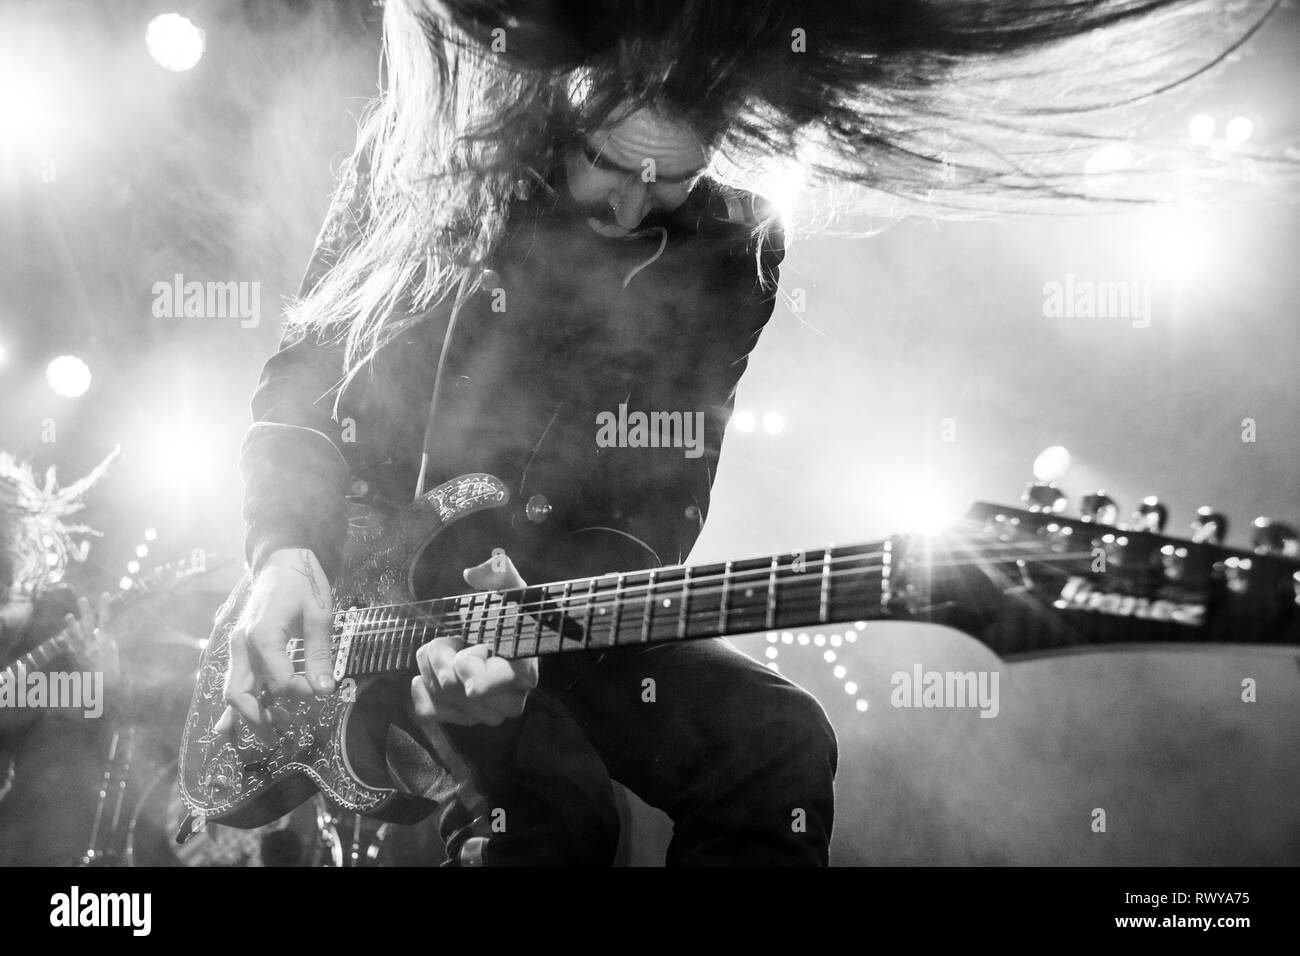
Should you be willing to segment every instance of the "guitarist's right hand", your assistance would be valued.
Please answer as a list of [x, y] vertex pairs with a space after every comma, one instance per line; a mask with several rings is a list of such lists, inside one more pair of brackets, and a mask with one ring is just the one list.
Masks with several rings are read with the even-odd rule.
[[[332, 694], [335, 688], [331, 647], [332, 602], [328, 580], [314, 554], [308, 549], [283, 549], [273, 552], [252, 584], [240, 622], [231, 633], [229, 666], [226, 672], [224, 694], [228, 707], [214, 730], [234, 735], [236, 717], [243, 719], [256, 734], [265, 737], [272, 732], [279, 708], [268, 707], [268, 697], [296, 696], [302, 699]], [[286, 648], [290, 638], [302, 633], [306, 674], [296, 674]]]

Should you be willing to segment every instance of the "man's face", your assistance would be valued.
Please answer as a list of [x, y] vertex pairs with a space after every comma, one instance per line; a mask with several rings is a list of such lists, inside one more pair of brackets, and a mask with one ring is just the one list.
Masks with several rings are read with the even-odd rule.
[[601, 235], [615, 239], [632, 233], [650, 214], [669, 212], [682, 205], [708, 165], [708, 150], [688, 127], [643, 108], [590, 134], [566, 154], [565, 165], [570, 195], [586, 215], [589, 226]]

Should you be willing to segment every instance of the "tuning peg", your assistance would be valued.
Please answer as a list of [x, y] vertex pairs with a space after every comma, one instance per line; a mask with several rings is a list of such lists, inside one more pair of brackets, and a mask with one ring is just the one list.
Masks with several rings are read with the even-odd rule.
[[1228, 520], [1224, 514], [1214, 510], [1209, 506], [1202, 506], [1197, 510], [1196, 517], [1191, 526], [1192, 530], [1192, 540], [1197, 543], [1208, 543], [1214, 545], [1221, 545], [1226, 538], [1228, 531]]
[[1162, 532], [1168, 519], [1168, 508], [1155, 496], [1148, 496], [1143, 498], [1133, 516], [1134, 522], [1133, 530], [1150, 532], [1158, 534]]
[[1109, 525], [1115, 525], [1118, 517], [1118, 504], [1103, 490], [1099, 490], [1091, 494], [1084, 495], [1081, 500], [1080, 509], [1082, 520], [1086, 522]]
[[1064, 494], [1056, 484], [1051, 482], [1032, 482], [1026, 488], [1021, 499], [1029, 511], [1034, 512], [1055, 514], [1063, 511], [1068, 503]]
[[1300, 537], [1293, 526], [1272, 520], [1266, 517], [1258, 517], [1253, 523], [1251, 537], [1252, 547], [1257, 554], [1270, 554], [1291, 557], [1300, 555]]

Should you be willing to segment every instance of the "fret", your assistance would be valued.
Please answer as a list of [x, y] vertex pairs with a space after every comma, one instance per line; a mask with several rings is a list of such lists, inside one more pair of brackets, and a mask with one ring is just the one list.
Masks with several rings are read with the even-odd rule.
[[545, 592], [543, 587], [526, 588], [522, 602], [529, 607], [524, 625], [526, 629], [530, 624], [532, 631], [531, 640], [521, 635], [518, 651], [519, 656], [536, 656], [540, 650], [540, 644], [542, 624], [542, 602]]
[[561, 630], [563, 623], [567, 599], [571, 590], [571, 581], [559, 586], [560, 593], [558, 597], [552, 597], [552, 585], [544, 586], [543, 611], [542, 615], [543, 627], [539, 633], [538, 646], [538, 654], [556, 653], [563, 649]]
[[587, 604], [583, 620], [583, 635], [582, 640], [584, 649], [589, 649], [591, 645], [591, 628], [594, 602], [597, 586], [597, 578], [591, 578], [589, 582], [586, 603]]
[[828, 604], [828, 620], [832, 622], [872, 618], [879, 617], [879, 581], [881, 573], [882, 551], [878, 545], [864, 545], [837, 548], [834, 559], [835, 581]]
[[773, 617], [773, 628], [808, 626], [818, 622], [818, 612], [821, 594], [821, 573], [809, 570], [822, 562], [821, 552], [794, 552], [788, 565], [780, 564], [776, 567], [775, 587], [779, 592], [779, 602]]
[[500, 618], [502, 607], [500, 601], [500, 595], [495, 593], [487, 593], [485, 597], [484, 615], [485, 619], [484, 643], [490, 643], [493, 655], [499, 653], [500, 647]]
[[676, 635], [678, 639], [684, 639], [687, 634], [688, 613], [690, 601], [690, 588], [693, 569], [689, 566], [684, 569], [681, 594], [679, 600], [679, 610]]
[[818, 619], [820, 623], [828, 623], [828, 619], [832, 579], [831, 575], [832, 569], [832, 549], [826, 548], [822, 563], [822, 577], [819, 598], [819, 608]]
[[605, 648], [615, 646], [617, 637], [616, 632], [619, 610], [618, 603], [618, 592], [622, 575], [605, 575], [592, 580], [594, 594], [590, 599], [592, 606], [590, 610], [591, 616], [587, 632], [588, 646], [594, 648]]
[[645, 604], [643, 615], [641, 634], [641, 642], [647, 644], [650, 640], [655, 598], [655, 584], [656, 570], [652, 568], [649, 572], [644, 600]]
[[717, 624], [717, 632], [721, 635], [729, 634], [731, 609], [731, 589], [733, 581], [733, 573], [734, 565], [732, 561], [728, 560], [723, 567], [721, 591]]
[[742, 634], [762, 629], [765, 618], [766, 593], [762, 593], [766, 587], [766, 572], [768, 560], [764, 558], [739, 561], [729, 561], [720, 568], [722, 581], [719, 611], [716, 624], [718, 634]]
[[650, 596], [654, 606], [654, 610], [648, 637], [649, 642], [655, 643], [677, 639], [679, 614], [676, 605], [679, 601], [681, 590], [680, 581], [684, 578], [685, 570], [682, 566], [657, 569], [655, 587]]
[[616, 578], [613, 601], [613, 610], [610, 631], [610, 644], [615, 647], [618, 643], [618, 638], [622, 619], [623, 599], [626, 577], [625, 573], [619, 572]]
[[520, 625], [520, 614], [517, 601], [506, 600], [518, 592], [512, 591], [503, 593], [502, 600], [502, 622], [499, 645], [496, 652], [500, 655], [509, 658], [515, 657]]
[[777, 578], [779, 567], [779, 556], [774, 555], [771, 559], [768, 582], [768, 595], [765, 627], [770, 630], [776, 626], [777, 605], [778, 595]]

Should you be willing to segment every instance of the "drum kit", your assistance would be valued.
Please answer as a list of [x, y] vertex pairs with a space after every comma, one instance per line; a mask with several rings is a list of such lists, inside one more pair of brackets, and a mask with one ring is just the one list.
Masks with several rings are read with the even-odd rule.
[[267, 826], [249, 830], [213, 824], [180, 846], [174, 838], [185, 816], [177, 778], [176, 749], [193, 686], [193, 677], [213, 616], [231, 589], [233, 564], [206, 557], [203, 574], [189, 575], [176, 586], [160, 589], [114, 621], [125, 684], [113, 709], [104, 770], [96, 795], [81, 866], [250, 867], [359, 867], [436, 864], [442, 860], [441, 843], [431, 822], [401, 827], [333, 809], [318, 795]]

